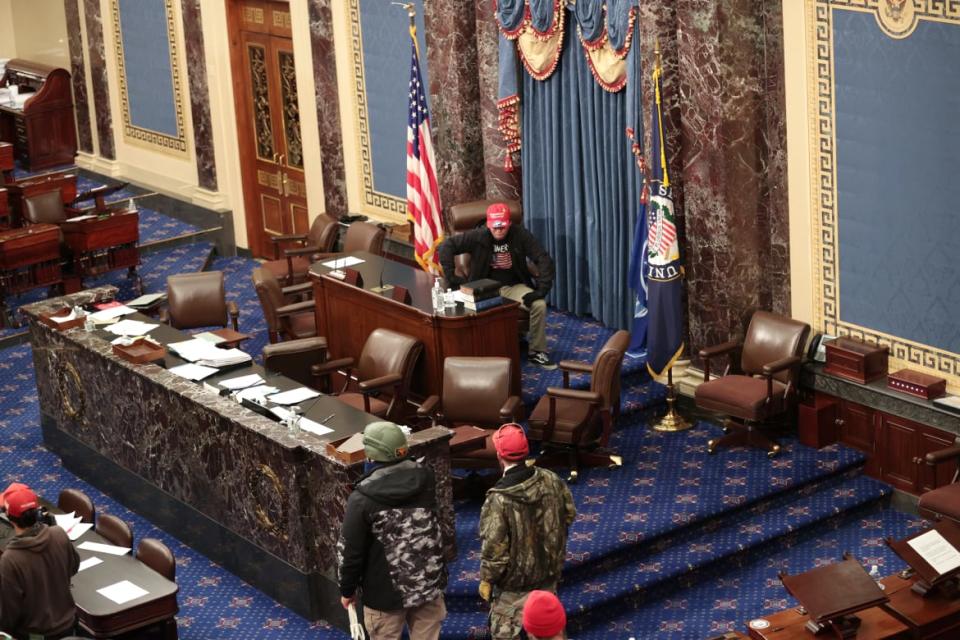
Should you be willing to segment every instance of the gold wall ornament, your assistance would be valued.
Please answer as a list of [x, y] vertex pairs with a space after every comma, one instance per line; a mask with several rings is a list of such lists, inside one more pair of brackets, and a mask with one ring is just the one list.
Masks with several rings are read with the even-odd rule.
[[904, 39], [913, 33], [919, 21], [913, 0], [877, 0], [876, 12], [875, 14], [879, 27], [889, 36], [896, 39]]
[[[258, 468], [259, 476], [254, 476], [251, 480], [251, 493], [257, 496], [256, 487], [261, 479], [266, 478], [275, 493], [274, 497], [282, 512], [287, 509], [285, 493], [279, 478], [275, 471], [268, 464], [260, 464]], [[257, 519], [261, 526], [274, 536], [288, 541], [288, 533], [284, 532], [282, 527], [272, 519], [267, 511], [258, 500], [254, 510]]]
[[71, 419], [75, 419], [82, 418], [85, 404], [85, 396], [82, 378], [73, 363], [67, 362], [62, 365], [62, 369], [65, 375], [62, 379], [64, 383], [59, 390], [64, 414]]

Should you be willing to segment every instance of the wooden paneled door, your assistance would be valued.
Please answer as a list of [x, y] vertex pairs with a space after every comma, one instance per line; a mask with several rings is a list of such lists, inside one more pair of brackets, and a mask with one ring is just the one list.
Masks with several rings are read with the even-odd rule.
[[251, 251], [258, 257], [274, 257], [270, 236], [307, 232], [309, 224], [303, 163], [303, 154], [289, 4], [285, 2], [262, 0], [235, 0], [230, 4], [231, 50], [238, 133], [248, 240]]

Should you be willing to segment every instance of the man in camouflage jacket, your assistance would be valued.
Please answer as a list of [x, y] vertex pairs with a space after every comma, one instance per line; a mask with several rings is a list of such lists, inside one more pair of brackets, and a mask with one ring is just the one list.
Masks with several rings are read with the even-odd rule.
[[364, 429], [364, 449], [372, 467], [359, 481], [347, 502], [339, 543], [339, 582], [342, 605], [346, 608], [356, 601], [358, 588], [362, 590], [364, 624], [371, 640], [399, 640], [406, 624], [411, 640], [437, 640], [446, 612], [443, 596], [447, 575], [436, 505], [434, 474], [430, 469], [407, 457], [407, 438], [396, 424], [376, 421]]
[[481, 556], [479, 595], [490, 602], [490, 627], [493, 640], [518, 638], [521, 630], [523, 607], [530, 590], [556, 591], [565, 558], [567, 534], [576, 514], [572, 496], [564, 481], [551, 471], [537, 467], [528, 467], [523, 463], [530, 450], [523, 429], [517, 424], [505, 424], [492, 438], [504, 475], [488, 493], [480, 516]]

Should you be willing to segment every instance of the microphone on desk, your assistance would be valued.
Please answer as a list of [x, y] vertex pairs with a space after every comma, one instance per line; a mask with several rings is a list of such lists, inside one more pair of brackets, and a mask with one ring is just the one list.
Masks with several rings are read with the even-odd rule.
[[380, 294], [384, 293], [393, 289], [395, 287], [390, 284], [384, 285], [383, 280], [383, 276], [385, 268], [386, 259], [381, 256], [380, 258], [381, 262], [378, 280], [380, 285], [371, 289], [374, 292]]

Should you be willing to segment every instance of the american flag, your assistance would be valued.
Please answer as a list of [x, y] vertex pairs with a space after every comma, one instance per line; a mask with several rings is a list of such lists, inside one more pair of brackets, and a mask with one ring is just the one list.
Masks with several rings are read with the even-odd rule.
[[440, 268], [436, 249], [443, 238], [440, 197], [434, 166], [435, 162], [430, 130], [428, 108], [420, 69], [415, 27], [411, 26], [412, 56], [409, 90], [409, 111], [407, 141], [407, 197], [408, 219], [413, 223], [415, 258], [423, 269], [432, 273], [440, 273]]

